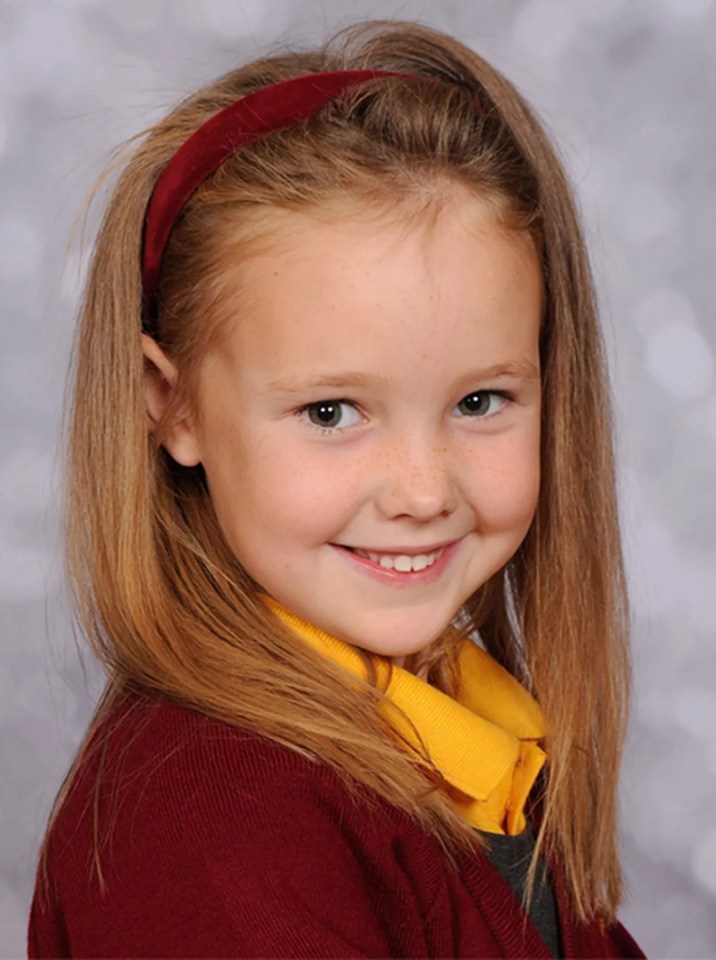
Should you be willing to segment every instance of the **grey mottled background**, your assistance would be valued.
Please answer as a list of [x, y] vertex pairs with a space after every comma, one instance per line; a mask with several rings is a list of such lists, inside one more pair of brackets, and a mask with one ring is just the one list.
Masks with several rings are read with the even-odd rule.
[[452, 32], [504, 69], [536, 106], [564, 154], [583, 206], [611, 351], [617, 404], [624, 529], [634, 603], [636, 698], [622, 789], [625, 863], [632, 893], [622, 916], [651, 957], [716, 957], [716, 600], [716, 536], [713, 501], [716, 453], [714, 282], [716, 7], [711, 0], [446, 0], [440, 3], [295, 0], [0, 0], [0, 272], [2, 340], [0, 359], [0, 609], [2, 613], [0, 779], [0, 955], [22, 957], [36, 854], [48, 809], [102, 685], [98, 669], [73, 638], [58, 560], [56, 448], [69, 337], [87, 252], [76, 242], [66, 249], [73, 218], [112, 146], [160, 116], [167, 106], [200, 83], [261, 51], [268, 42], [305, 43], [352, 19], [375, 17], [418, 18]]

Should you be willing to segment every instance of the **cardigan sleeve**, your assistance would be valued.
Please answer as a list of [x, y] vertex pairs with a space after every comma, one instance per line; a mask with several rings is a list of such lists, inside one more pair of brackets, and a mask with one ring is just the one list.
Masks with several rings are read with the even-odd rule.
[[426, 848], [425, 837], [383, 804], [371, 806], [354, 796], [330, 770], [287, 749], [256, 738], [232, 740], [222, 735], [186, 745], [140, 776], [136, 770], [120, 779], [125, 789], [103, 856], [108, 887], [103, 894], [88, 878], [89, 835], [74, 827], [70, 844], [54, 839], [53, 871], [57, 877], [64, 952], [42, 947], [42, 922], [33, 903], [32, 956], [112, 957], [416, 957], [433, 955], [424, 924], [441, 883], [439, 857]]

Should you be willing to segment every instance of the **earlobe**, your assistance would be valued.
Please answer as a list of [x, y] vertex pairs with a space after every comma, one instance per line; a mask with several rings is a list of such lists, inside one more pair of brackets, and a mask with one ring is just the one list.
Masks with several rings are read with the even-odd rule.
[[178, 380], [178, 372], [174, 364], [151, 337], [142, 333], [142, 352], [145, 359], [144, 390], [150, 432], [155, 432], [161, 427], [161, 444], [176, 462], [184, 466], [195, 466], [201, 462], [198, 440], [195, 433], [189, 411], [184, 408], [172, 414], [170, 422], [165, 423], [164, 419], [167, 411], [176, 397], [176, 387]]

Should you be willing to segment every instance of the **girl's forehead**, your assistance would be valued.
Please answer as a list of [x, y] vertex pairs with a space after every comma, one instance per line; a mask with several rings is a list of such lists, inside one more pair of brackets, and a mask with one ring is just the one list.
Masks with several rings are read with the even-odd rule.
[[252, 309], [264, 310], [280, 304], [281, 311], [301, 309], [329, 297], [344, 297], [347, 289], [358, 302], [373, 299], [373, 294], [400, 294], [401, 287], [430, 286], [433, 299], [464, 276], [482, 268], [493, 274], [496, 263], [503, 269], [520, 268], [535, 258], [533, 241], [526, 232], [510, 229], [494, 204], [461, 190], [415, 209], [404, 202], [381, 207], [351, 201], [302, 210], [262, 210], [257, 244], [251, 244], [251, 220], [240, 225], [244, 238], [237, 257], [226, 257], [224, 288], [230, 298], [233, 292], [244, 301], [243, 316]]
[[486, 228], [495, 233], [501, 228], [511, 236], [517, 235], [511, 216], [510, 201], [500, 196], [480, 195], [460, 183], [416, 189], [412, 194], [392, 195], [386, 190], [369, 198], [348, 194], [332, 195], [317, 204], [289, 207], [268, 204], [246, 208], [222, 218], [217, 233], [217, 259], [224, 260], [228, 267], [250, 276], [254, 262], [279, 258], [287, 254], [294, 258], [310, 255], [311, 247], [322, 240], [329, 243], [334, 240], [360, 243], [364, 254], [382, 258], [384, 247], [399, 243], [409, 237], [420, 238], [426, 247], [444, 222], [460, 225], [467, 231], [481, 231]]
[[325, 214], [280, 212], [275, 245], [266, 244], [260, 253], [227, 270], [226, 287], [231, 290], [233, 269], [236, 293], [220, 351], [222, 362], [264, 381], [308, 367], [329, 372], [333, 365], [353, 369], [357, 363], [378, 369], [417, 361], [425, 355], [435, 364], [442, 358], [448, 362], [466, 352], [492, 355], [492, 364], [530, 350], [541, 316], [542, 292], [541, 271], [532, 245], [525, 236], [506, 230], [491, 209], [473, 199], [470, 208], [463, 204], [426, 223], [405, 224], [392, 215], [382, 218], [366, 214], [338, 219]]

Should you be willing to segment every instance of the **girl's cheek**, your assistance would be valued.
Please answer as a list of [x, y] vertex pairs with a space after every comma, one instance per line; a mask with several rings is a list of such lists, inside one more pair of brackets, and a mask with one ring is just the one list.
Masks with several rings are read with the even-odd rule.
[[506, 477], [495, 493], [497, 508], [503, 515], [506, 523], [523, 524], [529, 525], [537, 505], [540, 481], [539, 460], [520, 458], [516, 461], [512, 474]]
[[513, 438], [506, 436], [503, 443], [497, 444], [488, 452], [483, 448], [474, 450], [462, 469], [470, 478], [467, 495], [474, 511], [485, 526], [497, 529], [529, 523], [536, 507], [540, 482], [539, 442], [533, 436], [517, 436]]
[[345, 499], [352, 485], [345, 473], [338, 458], [330, 460], [324, 456], [317, 456], [309, 451], [278, 447], [266, 452], [266, 456], [254, 455], [246, 472], [252, 498], [270, 505], [277, 515], [289, 514], [294, 524], [299, 516], [306, 514], [326, 513], [340, 500]]

